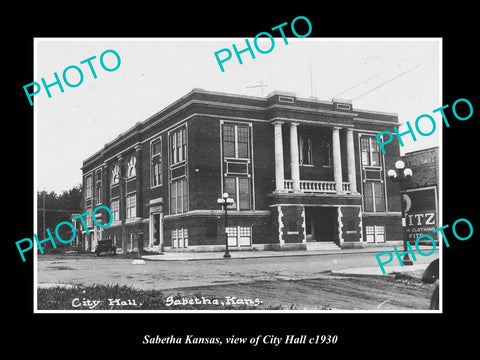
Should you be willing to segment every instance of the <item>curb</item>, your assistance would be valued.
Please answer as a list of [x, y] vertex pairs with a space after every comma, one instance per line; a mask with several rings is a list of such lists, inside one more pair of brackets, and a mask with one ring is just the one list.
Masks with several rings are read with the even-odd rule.
[[231, 258], [225, 259], [222, 251], [211, 253], [212, 252], [199, 253], [190, 252], [166, 253], [155, 255], [145, 255], [140, 258], [149, 261], [190, 261], [213, 260], [227, 260], [259, 258], [282, 257], [293, 257], [327, 255], [338, 255], [364, 253], [377, 253], [387, 247], [380, 247], [382, 248], [360, 249], [349, 249], [325, 251], [306, 250], [300, 251], [283, 251], [263, 253], [262, 252], [232, 251], [230, 252]]

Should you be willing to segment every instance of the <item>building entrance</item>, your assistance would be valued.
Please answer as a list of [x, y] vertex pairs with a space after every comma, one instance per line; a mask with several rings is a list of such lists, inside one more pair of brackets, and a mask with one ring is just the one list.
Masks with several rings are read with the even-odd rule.
[[149, 247], [156, 250], [160, 252], [162, 251], [163, 243], [163, 239], [162, 218], [162, 214], [159, 212], [154, 212], [150, 214], [150, 236]]
[[336, 211], [336, 207], [305, 207], [305, 214], [306, 238], [307, 242], [336, 242], [335, 230], [337, 226]]

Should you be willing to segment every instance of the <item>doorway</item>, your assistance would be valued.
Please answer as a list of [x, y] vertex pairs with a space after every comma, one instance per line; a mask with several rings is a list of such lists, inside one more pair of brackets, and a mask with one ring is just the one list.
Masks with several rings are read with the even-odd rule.
[[163, 251], [163, 240], [162, 217], [162, 212], [152, 212], [150, 215], [150, 236], [149, 247], [151, 248], [158, 249], [159, 252]]
[[336, 212], [336, 207], [322, 207], [319, 206], [315, 207], [305, 207], [305, 224], [306, 242], [336, 242], [336, 234], [335, 230], [337, 225]]

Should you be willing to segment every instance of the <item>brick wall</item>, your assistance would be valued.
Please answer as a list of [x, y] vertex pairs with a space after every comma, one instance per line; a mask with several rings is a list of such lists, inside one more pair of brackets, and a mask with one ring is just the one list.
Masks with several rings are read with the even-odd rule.
[[220, 147], [220, 123], [218, 119], [197, 116], [189, 121], [188, 156], [189, 182], [189, 210], [208, 210], [221, 209], [216, 201], [221, 196], [221, 183], [222, 179], [221, 170]]
[[[223, 215], [211, 216], [198, 215], [196, 216], [189, 216], [165, 219], [164, 222], [164, 246], [168, 247], [171, 246], [171, 231], [175, 229], [188, 229], [188, 238], [189, 246], [225, 245], [225, 232], [224, 219]], [[259, 244], [278, 243], [278, 240], [272, 230], [269, 216], [234, 216], [230, 215], [228, 219], [228, 227], [239, 226], [244, 226], [251, 227], [252, 241], [252, 245]]]
[[429, 186], [438, 186], [439, 174], [439, 149], [437, 146], [432, 148], [426, 149], [408, 153], [406, 153], [403, 157], [406, 167], [412, 168], [413, 175], [410, 181], [404, 184], [404, 189], [410, 189]]
[[[255, 210], [272, 210], [272, 216], [240, 216], [231, 218], [232, 225], [247, 226], [251, 223], [253, 243], [278, 243], [278, 215], [275, 208], [267, 205], [273, 201], [266, 196], [275, 189], [275, 170], [273, 125], [266, 121], [277, 117], [319, 122], [319, 113], [305, 111], [305, 107], [313, 109], [333, 110], [333, 104], [299, 100], [300, 109], [295, 109], [297, 98], [294, 104], [285, 108], [279, 106], [265, 107], [278, 103], [278, 95], [267, 99], [260, 99], [199, 91], [193, 91], [145, 121], [137, 124], [110, 142], [100, 151], [85, 162], [83, 169], [84, 175], [106, 163], [102, 184], [104, 195], [104, 205], [109, 206], [111, 197], [110, 186], [112, 164], [121, 153], [127, 162], [130, 155], [135, 153], [134, 147], [138, 144], [142, 145], [141, 165], [136, 177], [141, 181], [138, 197], [143, 206], [138, 206], [138, 212], [147, 220], [149, 212], [148, 202], [152, 199], [163, 198], [164, 215], [169, 215], [169, 154], [168, 131], [187, 122], [188, 160], [189, 210], [220, 210], [216, 201], [221, 192], [222, 183], [220, 141], [220, 119], [243, 122], [252, 118], [252, 136], [252, 152]], [[172, 228], [189, 228], [189, 244], [212, 244], [223, 243], [222, 221], [215, 216], [201, 216], [184, 216], [166, 219], [164, 224], [165, 246], [169, 246]], [[360, 205], [360, 197], [354, 199], [324, 196], [312, 198], [290, 198], [292, 206], [282, 206], [282, 230], [284, 243], [298, 243], [304, 240], [303, 217], [303, 202], [319, 205], [331, 204], [338, 205]], [[162, 140], [162, 186], [150, 189], [150, 141], [160, 136]], [[298, 127], [299, 135], [305, 132], [318, 142], [313, 143], [314, 165], [319, 163], [318, 141], [321, 134], [331, 141], [331, 131], [324, 128], [302, 125]], [[300, 167], [301, 179], [333, 180], [333, 167]], [[290, 171], [289, 126], [285, 123], [283, 130], [285, 179], [291, 178]], [[398, 184], [391, 184], [387, 182], [389, 211], [399, 211], [399, 193]], [[350, 127], [355, 121], [349, 117], [341, 118], [322, 112], [321, 122], [337, 124], [340, 120]], [[347, 181], [347, 159], [345, 134], [343, 130], [340, 137], [342, 153], [342, 164], [343, 180]], [[359, 117], [397, 122], [396, 116], [358, 111]], [[362, 192], [358, 147], [358, 132], [354, 131], [354, 140], [357, 174], [357, 189]], [[386, 129], [384, 124], [364, 122], [355, 125], [356, 129], [382, 131]], [[386, 147], [388, 164], [398, 160], [398, 144]], [[420, 175], [421, 169], [417, 171], [412, 167], [414, 174], [419, 174], [418, 183], [424, 184], [430, 175]], [[143, 228], [145, 242], [148, 243], [148, 223], [137, 224]], [[223, 103], [218, 107], [197, 103], [201, 100]], [[345, 209], [345, 219], [355, 218], [354, 210]], [[345, 224], [343, 231], [344, 239], [352, 238], [352, 229], [348, 235]], [[129, 190], [135, 190], [136, 185], [134, 181], [127, 185]], [[119, 227], [111, 227], [111, 234], [119, 231]], [[248, 105], [241, 109], [233, 105]], [[223, 106], [228, 102], [233, 106]], [[133, 227], [128, 231], [136, 231]]]

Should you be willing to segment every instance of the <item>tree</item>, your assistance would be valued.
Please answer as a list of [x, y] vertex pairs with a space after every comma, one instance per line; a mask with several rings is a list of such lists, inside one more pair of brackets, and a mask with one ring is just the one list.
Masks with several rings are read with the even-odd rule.
[[[72, 214], [81, 214], [82, 185], [80, 184], [71, 189], [63, 191], [61, 195], [56, 194], [54, 190], [48, 193], [45, 191], [39, 191], [37, 194], [37, 235], [40, 241], [48, 237], [46, 230], [48, 228], [55, 238], [54, 232], [57, 225], [64, 221], [71, 222], [71, 218]], [[70, 230], [67, 226], [59, 227], [59, 232], [62, 238], [66, 239], [70, 238], [71, 234]], [[51, 246], [50, 242], [42, 244], [42, 248], [46, 245]]]

